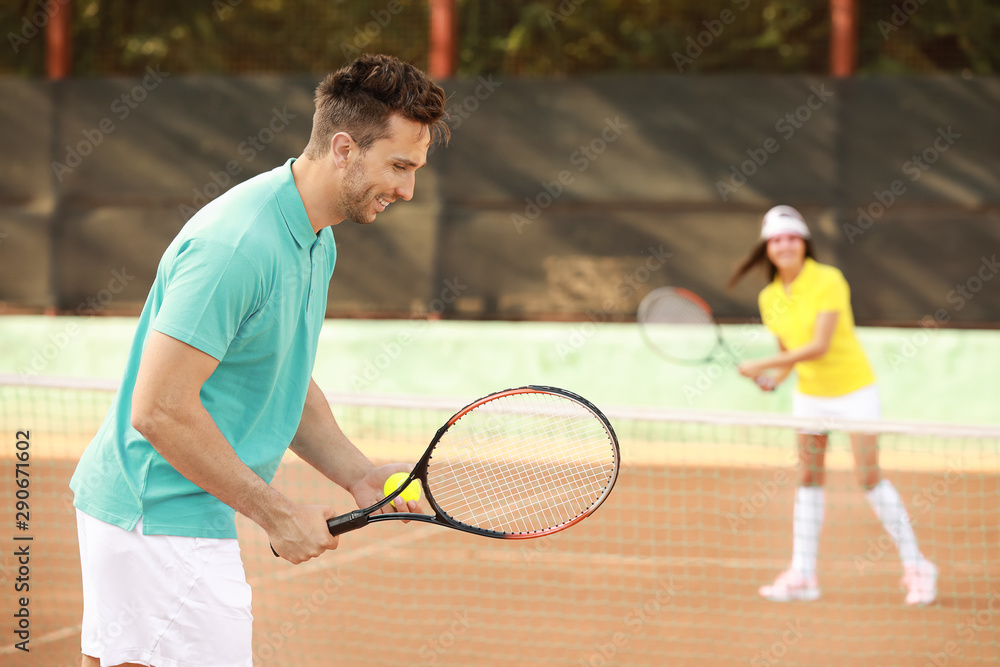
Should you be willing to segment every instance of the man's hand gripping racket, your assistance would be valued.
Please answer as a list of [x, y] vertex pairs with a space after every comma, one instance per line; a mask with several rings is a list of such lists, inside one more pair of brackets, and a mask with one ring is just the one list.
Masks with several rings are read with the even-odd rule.
[[[377, 521], [404, 520], [428, 522], [479, 535], [507, 539], [535, 538], [564, 530], [593, 513], [611, 493], [620, 468], [619, 441], [606, 417], [589, 401], [571, 392], [553, 387], [529, 386], [493, 393], [461, 409], [440, 428], [409, 476], [395, 491], [373, 505], [327, 520], [330, 533], [336, 536]], [[404, 512], [373, 514], [396, 498], [413, 479], [421, 482], [433, 515]]]

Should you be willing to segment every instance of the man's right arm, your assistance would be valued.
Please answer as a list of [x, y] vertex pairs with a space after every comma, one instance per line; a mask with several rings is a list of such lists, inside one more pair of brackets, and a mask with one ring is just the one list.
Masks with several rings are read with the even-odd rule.
[[132, 401], [131, 424], [177, 471], [196, 485], [254, 521], [266, 531], [275, 550], [292, 563], [303, 562], [337, 547], [337, 538], [330, 535], [325, 520], [337, 515], [330, 507], [297, 505], [275, 490], [240, 460], [200, 400], [201, 387], [219, 364], [212, 356], [162, 333], [153, 330], [148, 338], [141, 360]]

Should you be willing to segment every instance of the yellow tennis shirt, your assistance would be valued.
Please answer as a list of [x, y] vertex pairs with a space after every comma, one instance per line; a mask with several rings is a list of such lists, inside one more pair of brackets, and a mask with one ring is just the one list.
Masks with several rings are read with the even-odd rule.
[[840, 269], [806, 258], [804, 267], [786, 291], [779, 277], [761, 291], [758, 300], [762, 320], [765, 326], [778, 337], [785, 349], [794, 351], [813, 340], [817, 316], [821, 313], [834, 311], [840, 314], [827, 352], [822, 358], [796, 363], [795, 368], [799, 376], [798, 390], [803, 394], [826, 397], [841, 396], [873, 383], [875, 378], [864, 351], [855, 335], [853, 312], [850, 303], [850, 288]]

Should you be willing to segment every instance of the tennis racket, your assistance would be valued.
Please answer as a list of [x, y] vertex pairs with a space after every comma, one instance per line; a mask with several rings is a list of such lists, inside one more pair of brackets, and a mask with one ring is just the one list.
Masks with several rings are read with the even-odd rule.
[[[590, 515], [608, 498], [620, 470], [619, 442], [609, 421], [592, 403], [574, 393], [554, 387], [528, 386], [493, 393], [466, 406], [449, 419], [439, 430], [407, 479], [392, 493], [375, 504], [328, 520], [330, 534], [339, 535], [378, 521], [405, 520], [433, 523], [473, 534], [502, 539], [536, 538], [567, 529]], [[413, 479], [420, 482], [434, 515], [403, 512], [371, 515], [397, 497]]]
[[[740, 360], [723, 338], [721, 328], [715, 318], [709, 305], [697, 295], [687, 289], [675, 287], [663, 287], [652, 290], [640, 303], [637, 316], [641, 334], [648, 346], [661, 357], [674, 363], [696, 365], [711, 363], [717, 359], [724, 358], [735, 367]], [[755, 378], [756, 385], [767, 391], [775, 389], [775, 380], [766, 374]]]
[[706, 364], [724, 356], [738, 364], [737, 357], [727, 345], [710, 307], [705, 301], [691, 291], [676, 287], [662, 287], [652, 290], [640, 303], [638, 314], [641, 335], [652, 350], [661, 357], [671, 362], [685, 364]]

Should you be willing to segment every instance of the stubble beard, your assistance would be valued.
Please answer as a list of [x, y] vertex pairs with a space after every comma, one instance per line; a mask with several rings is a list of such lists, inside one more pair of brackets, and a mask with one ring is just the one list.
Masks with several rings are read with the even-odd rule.
[[375, 221], [375, 216], [370, 211], [374, 197], [371, 193], [372, 187], [371, 183], [365, 179], [365, 175], [360, 162], [355, 162], [348, 170], [344, 178], [339, 205], [340, 209], [346, 218], [359, 224], [369, 224]]

